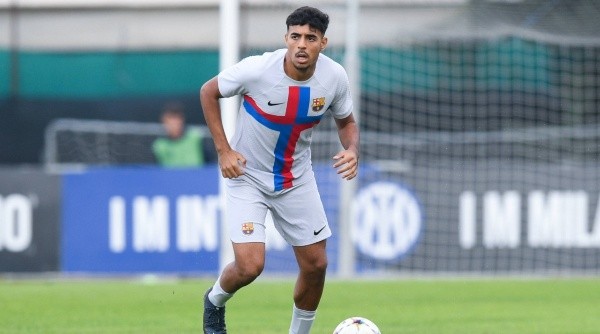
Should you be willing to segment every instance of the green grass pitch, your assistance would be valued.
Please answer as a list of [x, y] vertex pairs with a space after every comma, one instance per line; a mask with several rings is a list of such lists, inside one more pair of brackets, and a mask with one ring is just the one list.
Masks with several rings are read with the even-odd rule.
[[[349, 281], [329, 280], [313, 328], [315, 334], [330, 334], [337, 324], [347, 317], [359, 315], [370, 319], [376, 323], [384, 334], [403, 333], [486, 333], [578, 333], [600, 333], [600, 279], [431, 279], [407, 279], [372, 281]], [[212, 281], [197, 279], [145, 281], [141, 280], [75, 280], [71, 279], [37, 280], [0, 279], [0, 333], [144, 333], [201, 333], [202, 296]], [[228, 305], [227, 311], [228, 331], [234, 334], [278, 334], [287, 333], [291, 311], [293, 280], [261, 279], [240, 291]]]

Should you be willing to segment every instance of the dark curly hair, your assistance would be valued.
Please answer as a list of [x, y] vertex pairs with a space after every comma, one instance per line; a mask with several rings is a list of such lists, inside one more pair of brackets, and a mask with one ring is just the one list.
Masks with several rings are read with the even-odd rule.
[[290, 26], [303, 25], [308, 24], [312, 28], [319, 30], [324, 35], [328, 27], [329, 21], [329, 16], [320, 10], [316, 8], [308, 6], [304, 6], [297, 9], [289, 15], [286, 21], [287, 30]]

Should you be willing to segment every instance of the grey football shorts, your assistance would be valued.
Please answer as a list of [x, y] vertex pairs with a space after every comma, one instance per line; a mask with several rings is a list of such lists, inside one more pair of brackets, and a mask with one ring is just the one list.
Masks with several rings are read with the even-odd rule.
[[268, 209], [271, 213], [275, 228], [284, 239], [292, 246], [303, 246], [312, 244], [330, 237], [331, 232], [314, 177], [309, 181], [277, 194], [269, 194], [262, 191], [256, 186], [242, 179], [231, 179], [226, 181], [226, 199], [225, 218], [231, 240], [235, 243], [262, 242], [266, 241], [265, 224]]

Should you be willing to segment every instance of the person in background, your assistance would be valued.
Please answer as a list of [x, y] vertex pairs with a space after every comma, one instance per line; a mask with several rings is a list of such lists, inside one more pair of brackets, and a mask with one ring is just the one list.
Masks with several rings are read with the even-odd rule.
[[166, 136], [155, 140], [152, 147], [153, 152], [157, 161], [161, 166], [168, 167], [198, 167], [203, 165], [205, 161], [203, 151], [203, 146], [201, 134], [198, 130], [187, 128], [183, 106], [174, 102], [165, 106], [161, 116], [161, 122], [166, 132]]

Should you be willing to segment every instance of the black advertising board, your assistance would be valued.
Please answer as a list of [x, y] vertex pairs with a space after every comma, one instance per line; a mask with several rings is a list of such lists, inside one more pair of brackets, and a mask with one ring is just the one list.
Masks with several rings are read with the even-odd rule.
[[38, 169], [14, 169], [0, 169], [0, 272], [46, 272], [59, 270], [59, 243], [60, 197], [60, 176], [46, 173]]

